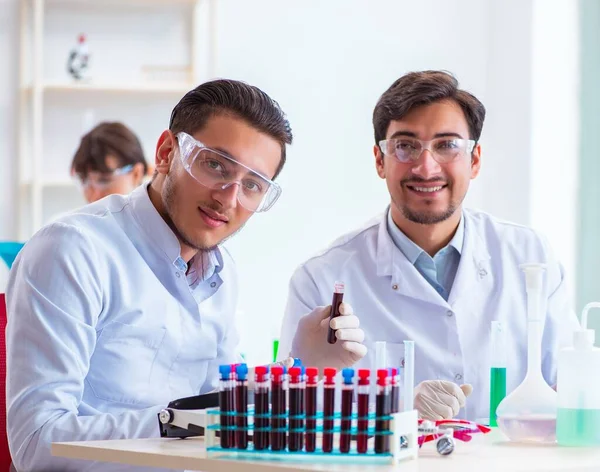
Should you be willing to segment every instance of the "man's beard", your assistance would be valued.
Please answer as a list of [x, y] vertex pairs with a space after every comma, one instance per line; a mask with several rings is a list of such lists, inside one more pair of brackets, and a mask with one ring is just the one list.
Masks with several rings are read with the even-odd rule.
[[[189, 247], [199, 251], [208, 252], [214, 250], [217, 246], [222, 244], [240, 231], [244, 225], [243, 225], [234, 232], [215, 244], [211, 245], [206, 245], [194, 240], [175, 224], [173, 216], [175, 212], [174, 208], [177, 201], [177, 196], [179, 191], [173, 179], [168, 176], [165, 180], [162, 196], [163, 207], [166, 213], [164, 216], [165, 221], [170, 228], [181, 243]], [[216, 204], [205, 204], [205, 206], [217, 212], [221, 212], [222, 208]]]
[[452, 216], [456, 210], [456, 206], [450, 204], [446, 210], [441, 212], [413, 211], [406, 205], [399, 206], [404, 217], [408, 220], [415, 223], [425, 225], [431, 225], [443, 222]]
[[[431, 225], [443, 222], [452, 216], [455, 212], [458, 206], [451, 202], [450, 202], [447, 209], [441, 212], [414, 211], [407, 205], [400, 205], [396, 204], [396, 207], [399, 208], [405, 218], [410, 221], [418, 224], [427, 225]], [[412, 177], [401, 181], [400, 184], [401, 188], [405, 187], [408, 185], [417, 185], [420, 183], [426, 183], [432, 180], [424, 179], [417, 177]], [[445, 180], [444, 184], [449, 192], [451, 192], [452, 186], [452, 182]], [[437, 182], [440, 179], [433, 179]]]

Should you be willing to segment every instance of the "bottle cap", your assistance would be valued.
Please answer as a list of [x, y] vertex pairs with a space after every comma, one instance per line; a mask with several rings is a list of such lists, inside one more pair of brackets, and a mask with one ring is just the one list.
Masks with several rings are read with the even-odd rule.
[[343, 382], [343, 383], [347, 385], [353, 385], [354, 369], [350, 368], [345, 368], [342, 370]]
[[229, 380], [231, 372], [231, 366], [229, 365], [220, 365], [219, 368], [219, 372], [221, 376], [221, 380]]
[[237, 380], [241, 381], [246, 380], [247, 380], [248, 369], [247, 364], [242, 363], [236, 366], [236, 372]]

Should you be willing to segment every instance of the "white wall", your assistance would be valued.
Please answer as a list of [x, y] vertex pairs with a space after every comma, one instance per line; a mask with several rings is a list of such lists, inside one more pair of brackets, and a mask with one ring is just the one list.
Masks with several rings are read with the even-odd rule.
[[564, 266], [567, 274], [571, 276], [569, 290], [575, 301], [578, 211], [578, 178], [580, 154], [580, 63], [579, 2], [568, 0], [534, 0], [533, 5], [533, 43], [531, 88], [532, 102], [531, 138], [532, 142], [530, 168], [531, 175], [530, 224], [548, 236]]
[[[483, 157], [482, 173], [472, 186], [467, 203], [522, 224], [533, 224], [549, 233], [550, 240], [569, 269], [574, 265], [573, 234], [568, 226], [556, 223], [552, 212], [546, 211], [544, 198], [563, 183], [563, 172], [542, 163], [548, 153], [549, 136], [565, 149], [574, 132], [577, 110], [573, 99], [576, 70], [571, 58], [577, 48], [576, 2], [565, 0], [528, 1], [514, 0], [423, 0], [416, 2], [389, 0], [306, 0], [297, 3], [274, 0], [218, 0], [216, 76], [242, 79], [259, 86], [279, 101], [289, 117], [296, 138], [280, 180], [285, 193], [269, 213], [254, 216], [245, 229], [228, 244], [238, 262], [242, 283], [243, 310], [239, 321], [244, 333], [244, 348], [251, 363], [268, 361], [271, 337], [277, 334], [285, 303], [288, 279], [297, 265], [335, 238], [383, 210], [387, 202], [386, 188], [374, 171], [371, 149], [373, 144], [371, 114], [378, 97], [396, 78], [408, 71], [430, 68], [450, 70], [458, 76], [462, 86], [479, 96], [489, 110], [482, 139]], [[14, 125], [16, 77], [10, 67], [0, 67], [0, 118], [9, 125], [0, 129], [0, 179], [3, 184], [0, 208], [0, 238], [15, 236], [15, 223], [9, 210], [15, 203]], [[17, 0], [0, 0], [9, 7], [0, 9], [0, 43], [10, 64], [16, 64]], [[544, 68], [551, 66], [551, 57], [543, 54], [553, 50], [567, 63], [563, 70], [549, 82]], [[562, 210], [575, 209], [571, 179], [565, 194], [553, 196]], [[551, 104], [544, 97], [552, 83], [560, 85]], [[565, 136], [554, 131], [560, 128], [569, 130]], [[560, 118], [551, 123], [550, 113]]]

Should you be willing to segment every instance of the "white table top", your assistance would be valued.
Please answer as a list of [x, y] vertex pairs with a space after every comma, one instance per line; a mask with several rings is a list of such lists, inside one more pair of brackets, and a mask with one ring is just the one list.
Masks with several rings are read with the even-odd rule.
[[162, 438], [55, 443], [51, 446], [53, 455], [71, 458], [176, 469], [199, 470], [206, 472], [255, 472], [324, 471], [333, 472], [372, 471], [385, 472], [393, 470], [427, 472], [512, 471], [558, 471], [591, 472], [600, 470], [600, 448], [567, 448], [555, 446], [528, 446], [508, 442], [499, 431], [495, 430], [487, 435], [475, 435], [470, 443], [457, 441], [456, 450], [449, 456], [439, 456], [433, 443], [426, 444], [420, 451], [418, 460], [406, 460], [395, 466], [384, 464], [362, 463], [357, 460], [342, 462], [333, 459], [319, 463], [310, 463], [306, 460], [295, 462], [256, 459], [252, 461], [207, 457], [203, 438], [175, 439]]

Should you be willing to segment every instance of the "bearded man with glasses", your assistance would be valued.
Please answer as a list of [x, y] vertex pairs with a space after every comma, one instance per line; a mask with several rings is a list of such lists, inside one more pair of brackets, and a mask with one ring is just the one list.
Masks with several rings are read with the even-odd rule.
[[[328, 361], [338, 343], [348, 345], [348, 354], [338, 358], [335, 367], [375, 368], [375, 342], [387, 342], [387, 366], [403, 367], [402, 340], [415, 341], [415, 406], [422, 418], [435, 420], [459, 417], [487, 422], [490, 414], [491, 321], [499, 320], [508, 334], [505, 352], [508, 393], [524, 379], [527, 366], [527, 322], [525, 282], [519, 265], [530, 262], [547, 264], [542, 303], [545, 316], [541, 370], [550, 386], [556, 383], [556, 358], [560, 345], [569, 345], [578, 323], [569, 299], [563, 270], [545, 239], [532, 229], [500, 220], [483, 212], [462, 208], [470, 181], [478, 176], [483, 158], [480, 140], [486, 109], [474, 95], [458, 88], [458, 82], [451, 74], [441, 71], [410, 72], [393, 83], [377, 102], [373, 114], [375, 169], [387, 186], [391, 203], [382, 214], [358, 229], [341, 237], [324, 251], [302, 264], [292, 277], [279, 348], [282, 356], [300, 357], [309, 365]], [[320, 323], [327, 314], [334, 282], [345, 282], [345, 301], [351, 303], [360, 321], [360, 331], [337, 331], [337, 344], [327, 344], [327, 327]], [[303, 334], [321, 329], [320, 340], [317, 344]], [[337, 318], [329, 325], [335, 329], [346, 320]]]

